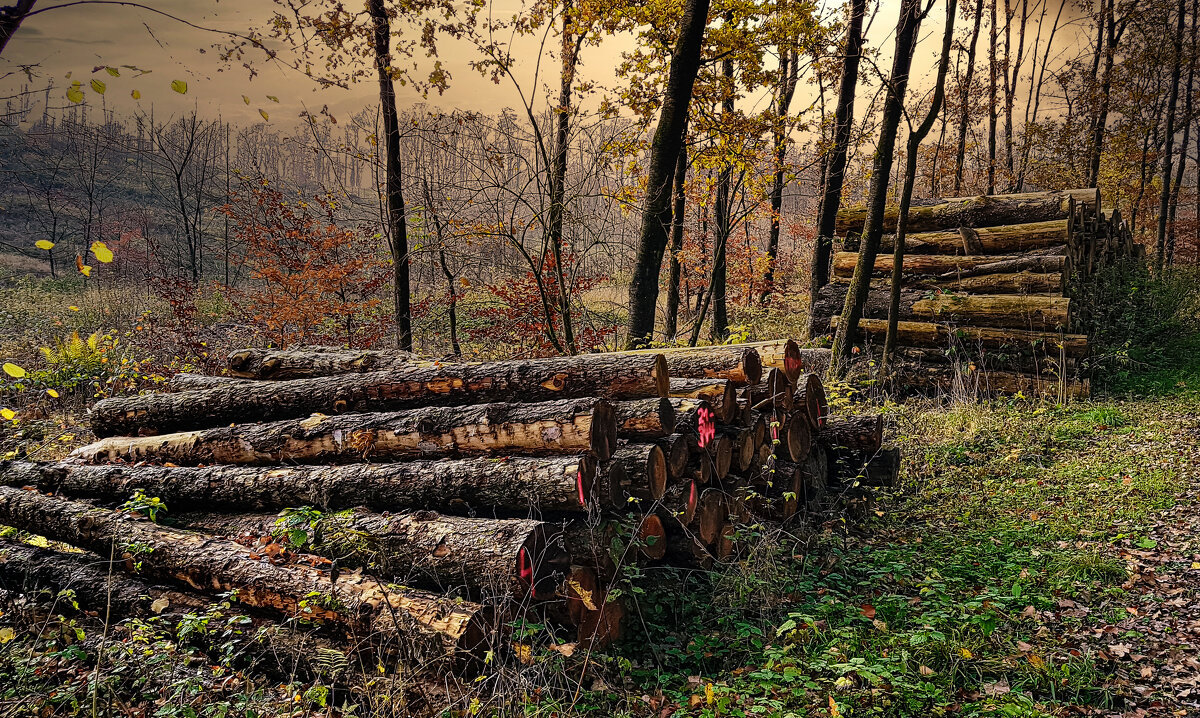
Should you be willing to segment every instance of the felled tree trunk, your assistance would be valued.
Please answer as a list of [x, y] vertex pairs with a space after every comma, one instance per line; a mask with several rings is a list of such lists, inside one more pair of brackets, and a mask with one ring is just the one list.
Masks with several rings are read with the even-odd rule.
[[219, 592], [238, 591], [238, 601], [250, 607], [275, 610], [284, 614], [338, 625], [354, 634], [378, 634], [404, 641], [409, 659], [433, 660], [452, 656], [464, 660], [479, 659], [489, 649], [497, 625], [494, 611], [480, 604], [446, 600], [435, 594], [384, 584], [367, 575], [346, 575], [333, 583], [326, 571], [299, 563], [279, 565], [255, 558], [253, 550], [235, 543], [134, 519], [127, 515], [11, 487], [0, 487], [0, 523], [32, 531], [50, 539], [108, 555], [115, 541], [117, 554], [123, 557], [126, 571], [137, 567], [150, 578], [183, 582], [198, 590]]
[[657, 444], [631, 444], [620, 448], [614, 453], [610, 463], [622, 466], [624, 479], [619, 494], [614, 494], [613, 505], [619, 507], [624, 503], [616, 497], [633, 498], [649, 502], [662, 498], [667, 484], [668, 474], [665, 454]]
[[816, 438], [826, 449], [848, 449], [872, 455], [882, 447], [883, 429], [882, 415], [870, 415], [828, 417]]
[[[985, 254], [1015, 254], [1067, 244], [1071, 234], [1067, 219], [1048, 221], [967, 229], [967, 238], [959, 228], [941, 231], [906, 234], [905, 250], [914, 254], [957, 255], [978, 253]], [[894, 234], [882, 237], [881, 250], [892, 251], [894, 247]], [[906, 255], [905, 264], [910, 259]]]
[[234, 351], [228, 356], [228, 368], [234, 376], [256, 379], [286, 380], [371, 372], [394, 367], [414, 361], [416, 357], [411, 353], [399, 350], [378, 351], [372, 350], [324, 350], [313, 348], [308, 350], [246, 349]]
[[[964, 227], [978, 228], [1027, 223], [1059, 221], [1069, 218], [1073, 207], [1075, 194], [1089, 193], [1094, 198], [1094, 189], [984, 196], [947, 199], [935, 205], [910, 207], [908, 218], [908, 229], [912, 232], [944, 231]], [[866, 207], [846, 207], [839, 210], [836, 225], [836, 234], [843, 235], [849, 232], [861, 232], [866, 216]], [[896, 232], [898, 208], [894, 205], [886, 208], [883, 219], [883, 232]]]
[[727, 379], [739, 385], [759, 382], [762, 372], [762, 363], [759, 354], [753, 347], [730, 346], [685, 347], [631, 351], [589, 356], [624, 357], [661, 353], [665, 358], [670, 377], [702, 379]]
[[696, 481], [690, 479], [670, 485], [660, 502], [657, 512], [665, 527], [671, 525], [672, 518], [686, 525], [692, 521], [698, 508], [700, 489]]
[[[897, 326], [900, 346], [944, 349], [956, 344], [970, 348], [977, 347], [985, 349], [1025, 353], [1037, 352], [1054, 356], [1061, 350], [1069, 359], [1085, 356], [1088, 350], [1088, 337], [1083, 334], [1067, 334], [986, 327], [953, 327], [940, 323], [900, 321]], [[871, 336], [881, 337], [886, 333], [887, 321], [882, 319], [862, 319], [859, 330]]]
[[219, 463], [240, 464], [325, 463], [441, 456], [515, 453], [558, 454], [592, 451], [603, 461], [610, 457], [616, 442], [616, 419], [610, 404], [601, 399], [578, 399], [530, 404], [493, 404], [429, 408], [385, 413], [320, 416], [261, 424], [250, 424], [139, 438], [110, 437], [76, 450], [72, 455], [86, 461], [149, 461], [187, 465]]
[[[971, 255], [965, 256], [943, 255], [905, 255], [901, 268], [906, 275], [935, 277], [943, 282], [984, 274], [1027, 272], [1039, 274], [1062, 274], [1066, 265], [1066, 257], [1062, 255], [1035, 255], [1021, 256]], [[838, 252], [834, 259], [834, 278], [841, 280], [849, 280], [856, 266], [858, 254], [850, 252]], [[875, 260], [873, 276], [881, 278], [891, 278], [893, 263], [893, 255], [880, 256]]]
[[[1071, 299], [1063, 297], [1040, 295], [950, 295], [930, 296], [924, 290], [903, 290], [901, 294], [900, 319], [912, 321], [944, 321], [976, 326], [986, 326], [1044, 331], [1067, 326]], [[841, 308], [846, 292], [846, 285], [831, 284], [823, 288], [814, 307], [815, 316], [821, 320], [817, 323], [826, 331], [830, 330], [832, 319]], [[886, 291], [870, 290], [863, 317], [874, 319], [886, 319], [891, 297]]]
[[743, 427], [733, 427], [726, 426], [717, 428], [719, 433], [731, 441], [731, 469], [735, 467], [739, 472], [744, 471], [750, 467], [756, 459], [758, 446], [754, 441], [753, 429]]
[[793, 383], [782, 370], [773, 369], [768, 371], [766, 380], [756, 385], [749, 387], [749, 399], [752, 406], [752, 410], [767, 411], [781, 410], [786, 411], [790, 410], [793, 404]]
[[690, 457], [687, 438], [681, 434], [674, 433], [655, 442], [663, 449], [666, 458], [668, 477], [673, 480], [681, 479], [686, 475], [687, 467]]
[[618, 438], [643, 441], [661, 438], [673, 433], [676, 422], [675, 408], [671, 400], [664, 398], [654, 398], [637, 400], [612, 402], [616, 417]]
[[829, 412], [828, 401], [822, 382], [817, 374], [805, 374], [797, 383], [797, 387], [794, 399], [794, 405], [798, 413], [802, 413], [807, 420], [812, 433], [819, 431], [823, 426]]
[[669, 385], [665, 362], [658, 354], [638, 356], [592, 355], [536, 360], [412, 367], [362, 374], [232, 386], [177, 393], [114, 398], [98, 402], [90, 412], [91, 425], [97, 436], [134, 435], [304, 417], [316, 413], [329, 414], [396, 410], [494, 402], [536, 402], [598, 396], [615, 399], [666, 396]]
[[996, 261], [978, 264], [961, 270], [950, 270], [938, 276], [939, 280], [959, 280], [989, 274], [1030, 272], [1048, 274], [1057, 273], [1069, 277], [1072, 264], [1069, 258], [1062, 254], [1036, 254], [1032, 253], [1022, 256], [1001, 258], [997, 256]]
[[718, 421], [729, 423], [734, 419], [737, 409], [737, 391], [733, 382], [725, 379], [686, 379], [672, 378], [670, 392], [670, 398], [687, 398], [707, 401]]
[[254, 382], [248, 379], [187, 373], [180, 373], [171, 377], [167, 385], [168, 391], [177, 392], [209, 389], [213, 388], [250, 385]]
[[783, 370], [793, 381], [803, 369], [803, 356], [797, 343], [791, 339], [782, 339], [759, 342], [725, 345], [726, 348], [754, 349], [758, 354], [762, 368], [775, 368]]
[[127, 464], [89, 465], [66, 462], [42, 464], [26, 462], [11, 462], [0, 471], [3, 483], [14, 486], [33, 486], [44, 492], [89, 498], [124, 498], [139, 489], [174, 506], [183, 505], [199, 509], [232, 510], [272, 510], [309, 504], [329, 511], [362, 506], [377, 511], [428, 509], [462, 514], [484, 510], [523, 516], [531, 511], [572, 512], [589, 509], [599, 501], [595, 494], [597, 462], [591, 455], [557, 457], [516, 457], [419, 460], [397, 463], [267, 467], [224, 465], [197, 467], [132, 466]]
[[962, 376], [952, 371], [934, 370], [904, 372], [902, 381], [909, 386], [931, 388], [941, 391], [962, 391], [971, 395], [1010, 394], [1020, 393], [1030, 397], [1044, 397], [1064, 400], [1090, 397], [1090, 380], [1048, 375], [1036, 375], [1003, 371], [985, 371], [975, 372], [968, 376]]
[[[540, 599], [551, 597], [569, 565], [554, 526], [532, 519], [498, 519], [445, 516], [429, 510], [387, 515], [363, 511], [328, 515], [315, 522], [306, 540], [316, 540], [316, 551], [337, 559], [343, 566], [368, 568], [408, 585], [445, 592], [464, 588], [472, 597], [522, 600], [529, 596]], [[289, 529], [278, 525], [276, 514], [187, 514], [176, 516], [183, 528], [232, 538], [269, 536], [287, 538]]]
[[666, 553], [666, 533], [661, 519], [655, 513], [632, 517], [626, 521], [603, 520], [593, 526], [581, 520], [570, 521], [564, 527], [562, 534], [563, 545], [572, 562], [593, 569], [602, 582], [610, 582], [622, 567], [660, 558]]
[[807, 407], [801, 411], [794, 412], [783, 426], [781, 434], [781, 443], [788, 458], [795, 462], [803, 461], [807, 456], [811, 448], [813, 433], [809, 411]]

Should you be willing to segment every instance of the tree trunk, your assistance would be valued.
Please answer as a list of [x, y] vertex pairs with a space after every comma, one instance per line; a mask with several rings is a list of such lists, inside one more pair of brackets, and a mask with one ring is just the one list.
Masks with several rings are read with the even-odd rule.
[[1115, 0], [1106, 0], [1102, 22], [1106, 27], [1103, 74], [1101, 80], [1099, 107], [1093, 123], [1091, 144], [1088, 168], [1084, 183], [1095, 186], [1099, 184], [1099, 175], [1110, 102], [1112, 76], [1116, 46], [1118, 39], [1115, 26]]
[[670, 396], [674, 398], [703, 400], [707, 402], [716, 419], [723, 423], [732, 423], [738, 411], [737, 394], [733, 382], [726, 379], [671, 379]]
[[409, 659], [434, 660], [454, 656], [461, 660], [482, 659], [485, 652], [492, 649], [491, 640], [498, 624], [493, 609], [461, 600], [450, 601], [434, 594], [382, 583], [370, 575], [348, 574], [333, 582], [328, 572], [299, 562], [280, 566], [259, 558], [254, 550], [232, 542], [159, 525], [124, 514], [9, 487], [0, 487], [0, 523], [37, 532], [42, 536], [106, 555], [114, 550], [123, 557], [125, 570], [135, 570], [150, 578], [183, 582], [198, 590], [218, 592], [238, 591], [238, 603], [257, 608], [275, 610], [289, 616], [339, 625], [353, 635], [378, 635], [401, 640]]
[[[977, 242], [978, 252], [969, 252], [963, 238], [963, 227], [949, 231], [939, 231], [911, 234], [906, 234], [905, 251], [920, 254], [1011, 254], [1067, 244], [1071, 234], [1067, 219], [988, 227], [970, 229], [972, 241]], [[894, 249], [895, 236], [887, 235], [881, 241], [881, 250]]]
[[[1190, 34], [1191, 38], [1187, 80], [1184, 86], [1185, 104], [1183, 115], [1183, 134], [1175, 177], [1172, 187], [1169, 209], [1165, 264], [1170, 267], [1173, 263], [1176, 244], [1176, 217], [1180, 191], [1187, 162], [1193, 107], [1193, 84], [1195, 73], [1197, 42], [1197, 24], [1200, 20], [1200, 0], [1192, 0], [1192, 17]], [[1200, 169], [1197, 170], [1198, 186], [1200, 183]], [[1196, 219], [1200, 224], [1200, 215]], [[1200, 193], [1199, 185], [1196, 192]], [[1200, 161], [1196, 165], [1200, 167]]]
[[468, 515], [484, 510], [502, 515], [526, 515], [530, 512], [576, 512], [596, 505], [597, 460], [587, 454], [556, 457], [484, 457], [325, 466], [252, 467], [219, 465], [199, 467], [133, 466], [122, 464], [92, 466], [68, 462], [48, 463], [14, 462], [5, 467], [3, 483], [13, 486], [33, 486], [42, 491], [76, 497], [113, 500], [141, 490], [166, 502], [170, 506], [182, 505], [209, 510], [271, 510], [308, 505], [331, 511], [362, 506], [378, 512], [424, 509]]
[[[839, 213], [851, 131], [854, 123], [854, 104], [862, 51], [862, 28], [866, 7], [866, 0], [851, 0], [837, 105], [835, 110], [833, 143], [829, 151], [826, 176], [820, 206], [813, 257], [811, 265], [810, 302], [815, 301], [819, 291], [829, 280], [829, 265], [836, 220]], [[810, 322], [809, 337], [813, 336]]]
[[631, 357], [660, 354], [665, 358], [666, 370], [672, 378], [711, 379], [726, 379], [740, 385], [758, 382], [762, 375], [762, 360], [754, 345], [717, 345], [719, 346], [686, 347], [620, 352], [587, 356], [600, 357], [619, 362]]
[[684, 135], [693, 85], [702, 61], [702, 46], [709, 8], [709, 0], [686, 0], [677, 43], [673, 53], [658, 124], [651, 144], [646, 196], [636, 257], [629, 290], [629, 310], [627, 348], [635, 348], [649, 343], [653, 338], [660, 271], [671, 219], [671, 197], [672, 181]]
[[1185, 0], [1180, 0], [1177, 9], [1178, 18], [1174, 35], [1172, 39], [1173, 47], [1173, 64], [1171, 76], [1171, 88], [1167, 108], [1163, 158], [1163, 162], [1158, 221], [1156, 237], [1156, 253], [1155, 262], [1157, 271], [1161, 273], [1165, 265], [1167, 222], [1169, 211], [1171, 176], [1176, 115], [1176, 109], [1183, 64], [1182, 45], [1186, 12]]
[[991, 195], [996, 193], [995, 171], [997, 147], [997, 121], [998, 117], [997, 104], [998, 75], [999, 71], [997, 52], [997, 0], [990, 0], [989, 51], [988, 116], [988, 153], [987, 186], [986, 194]]
[[842, 312], [844, 321], [833, 341], [831, 370], [836, 373], [840, 364], [849, 358], [851, 348], [857, 337], [858, 321], [863, 315], [863, 307], [870, 289], [870, 277], [883, 233], [883, 220], [898, 128], [904, 109], [904, 103], [912, 57], [915, 49], [919, 27], [924, 16], [918, 0], [902, 0], [897, 28], [893, 63], [884, 103], [880, 135], [872, 170], [867, 219], [864, 225], [858, 266], [851, 281]]
[[171, 394], [153, 394], [105, 399], [97, 403], [90, 412], [91, 427], [97, 436], [134, 435], [302, 417], [315, 413], [328, 414], [398, 410], [419, 407], [507, 401], [532, 402], [596, 396], [631, 398], [667, 395], [669, 383], [665, 360], [657, 354], [637, 356], [591, 355], [538, 360], [416, 366], [362, 374], [224, 387]]
[[675, 407], [668, 398], [654, 398], [638, 400], [613, 402], [613, 406], [617, 420], [617, 434], [619, 439], [638, 440], [652, 440], [662, 438], [672, 433], [676, 424]]
[[16, 5], [0, 8], [0, 55], [2, 55], [7, 44], [13, 35], [18, 29], [25, 17], [33, 10], [36, 0], [17, 0]]
[[392, 60], [390, 48], [390, 22], [383, 0], [367, 0], [367, 12], [373, 23], [372, 39], [374, 62], [378, 77], [381, 111], [384, 129], [386, 216], [386, 234], [393, 263], [394, 318], [396, 330], [396, 345], [401, 350], [412, 351], [413, 345], [411, 322], [409, 256], [401, 157], [401, 137], [395, 91], [392, 74]]
[[[1087, 334], [1066, 334], [985, 327], [952, 327], [946, 324], [902, 321], [898, 323], [898, 344], [907, 347], [945, 349], [960, 344], [969, 349], [979, 348], [1004, 352], [1039, 353], [1055, 356], [1061, 351], [1066, 358], [1077, 358], [1086, 356], [1088, 348]], [[860, 327], [868, 335], [882, 336], [887, 328], [884, 320], [864, 319], [860, 321]]]
[[798, 80], [799, 57], [797, 51], [780, 48], [779, 75], [774, 99], [773, 155], [775, 166], [769, 198], [771, 211], [767, 253], [767, 267], [765, 273], [763, 290], [759, 298], [760, 303], [765, 303], [774, 288], [776, 263], [778, 258], [783, 193], [785, 182], [785, 165], [787, 145], [787, 117]]
[[224, 387], [253, 385], [253, 380], [244, 379], [232, 377], [195, 374], [185, 372], [177, 374], [171, 377], [165, 389], [170, 392], [178, 392], [202, 390]]
[[[906, 255], [903, 261], [903, 274], [910, 276], [932, 276], [944, 281], [997, 273], [1026, 272], [1054, 274], [1064, 272], [1067, 258], [1063, 255], [991, 255], [964, 256], [931, 254], [927, 255]], [[852, 252], [839, 252], [834, 257], [834, 278], [847, 279], [852, 276], [857, 262], [857, 254]], [[874, 276], [887, 276], [893, 273], [894, 257], [881, 256], [875, 260]]]
[[687, 477], [687, 467], [690, 457], [687, 438], [680, 433], [674, 433], [655, 442], [663, 449], [666, 459], [668, 475], [672, 481], [679, 481]]
[[630, 444], [618, 449], [609, 462], [602, 467], [601, 478], [603, 485], [600, 491], [608, 498], [611, 506], [618, 508], [627, 506], [631, 499], [649, 504], [662, 498], [665, 492], [668, 476], [665, 453], [656, 443]]
[[[1017, 272], [1013, 273], [990, 274], [952, 279], [944, 279], [931, 277], [910, 279], [902, 283], [903, 289], [934, 289], [952, 293], [983, 294], [1061, 294], [1065, 288], [1063, 275], [1058, 273]], [[890, 290], [892, 285], [889, 279], [872, 280], [872, 289]], [[846, 284], [845, 278], [835, 278], [835, 282]]]
[[109, 437], [74, 451], [73, 456], [95, 463], [114, 460], [169, 462], [182, 465], [221, 463], [264, 465], [286, 463], [349, 463], [370, 460], [489, 454], [561, 454], [593, 451], [602, 461], [610, 457], [616, 443], [616, 421], [611, 405], [600, 399], [580, 399], [528, 404], [492, 404], [457, 407], [434, 407], [396, 412], [314, 417], [259, 424], [248, 424], [148, 437]]
[[[733, 228], [733, 158], [727, 156], [721, 159], [721, 166], [718, 176], [714, 206], [715, 232], [714, 259], [710, 290], [712, 297], [713, 315], [709, 336], [717, 343], [724, 342], [728, 336], [727, 291], [727, 251]], [[721, 63], [723, 84], [722, 123], [732, 123], [735, 106], [735, 99], [732, 57], [727, 54]], [[725, 25], [730, 26], [733, 22], [733, 14], [730, 10], [725, 17]], [[695, 344], [696, 331], [703, 320], [702, 315], [697, 321], [691, 344]]]
[[675, 171], [670, 248], [669, 278], [666, 314], [664, 326], [667, 341], [675, 341], [678, 333], [678, 322], [683, 265], [680, 256], [683, 248], [684, 232], [684, 216], [686, 205], [686, 180], [688, 165], [688, 151], [686, 139], [686, 122]]
[[394, 350], [388, 351], [368, 350], [305, 348], [290, 350], [266, 349], [243, 349], [232, 352], [228, 358], [228, 369], [232, 376], [253, 379], [281, 380], [323, 377], [343, 374], [364, 373], [400, 367], [416, 360], [416, 356], [409, 352]]
[[[934, 232], [957, 231], [959, 227], [969, 227], [978, 231], [982, 228], [1067, 220], [1070, 216], [1070, 199], [1090, 204], [1095, 202], [1096, 188], [990, 196], [946, 198], [936, 204], [910, 208], [908, 230], [914, 232]], [[868, 211], [862, 206], [840, 210], [837, 220], [837, 231], [841, 234], [852, 232], [862, 232]], [[897, 206], [886, 207], [882, 219], [882, 232], [895, 232], [899, 215]]]
[[[954, 183], [954, 194], [961, 192], [963, 182], [967, 133], [970, 121], [970, 91], [974, 73], [977, 44], [981, 28], [985, 0], [978, 0], [974, 25], [968, 47], [967, 67], [960, 86], [960, 111]], [[915, 225], [909, 229], [919, 229]]]
[[[905, 320], [947, 322], [975, 326], [986, 326], [1045, 331], [1067, 326], [1069, 313], [1070, 298], [1041, 295], [944, 295], [930, 297], [925, 290], [904, 290], [901, 295], [900, 318]], [[817, 307], [822, 326], [831, 326], [833, 315], [828, 313], [841, 308], [846, 292], [846, 285], [830, 285], [822, 290]], [[874, 290], [869, 292], [864, 311], [865, 318], [882, 319], [887, 318], [891, 295], [887, 291]]]

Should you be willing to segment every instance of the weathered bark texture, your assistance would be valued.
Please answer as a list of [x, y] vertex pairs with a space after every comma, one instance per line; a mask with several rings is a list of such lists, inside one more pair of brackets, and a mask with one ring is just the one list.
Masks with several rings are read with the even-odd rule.
[[726, 345], [728, 349], [754, 349], [758, 354], [762, 369], [777, 368], [783, 370], [793, 381], [803, 369], [803, 358], [798, 344], [793, 339], [784, 339], [740, 344]]
[[[1066, 257], [1062, 255], [1039, 255], [1029, 256], [1007, 255], [980, 255], [966, 256], [944, 255], [905, 255], [902, 270], [905, 275], [927, 275], [950, 280], [979, 275], [1007, 272], [1060, 273], [1065, 269]], [[859, 255], [852, 252], [838, 252], [834, 258], [834, 277], [849, 279], [852, 275]], [[892, 275], [893, 256], [878, 256], [874, 265], [874, 276], [885, 277]]]
[[612, 402], [617, 422], [617, 435], [619, 439], [642, 440], [651, 440], [664, 437], [673, 432], [676, 424], [675, 407], [668, 398], [653, 398], [640, 400]]
[[217, 376], [188, 373], [180, 373], [171, 377], [167, 385], [168, 391], [177, 392], [236, 386], [246, 386], [254, 384], [253, 380], [222, 376]]
[[587, 356], [613, 357], [618, 358], [660, 354], [664, 357], [670, 377], [697, 379], [726, 379], [741, 385], [758, 382], [762, 373], [762, 362], [759, 354], [753, 346], [719, 345], [717, 346], [685, 347], [629, 351]]
[[672, 378], [669, 397], [676, 398], [688, 398], [705, 400], [719, 421], [727, 423], [733, 420], [737, 411], [737, 390], [733, 382], [726, 379], [688, 379]]
[[[905, 250], [914, 254], [956, 255], [977, 254], [1014, 254], [1066, 244], [1069, 240], [1068, 219], [991, 227], [982, 227], [965, 232], [958, 228], [948, 231], [943, 231], [906, 234]], [[890, 251], [894, 248], [894, 235], [887, 235], [882, 238], [880, 249]], [[910, 208], [911, 214], [921, 208]]]
[[420, 409], [386, 413], [320, 416], [261, 424], [243, 425], [147, 437], [110, 437], [76, 450], [72, 455], [86, 461], [148, 461], [186, 465], [211, 464], [343, 463], [402, 458], [428, 458], [438, 456], [521, 453], [532, 454], [561, 454], [591, 451], [602, 460], [610, 458], [616, 442], [616, 420], [610, 403], [597, 399], [578, 399], [529, 404], [492, 404]]
[[[1086, 356], [1088, 349], [1087, 335], [967, 326], [953, 327], [940, 323], [903, 321], [898, 323], [898, 338], [901, 345], [908, 347], [937, 348], [945, 349], [957, 344], [970, 348], [1029, 353], [1034, 351], [1057, 356], [1060, 349], [1067, 358], [1075, 358]], [[869, 335], [882, 337], [886, 330], [887, 320], [877, 319], [865, 319], [860, 321], [860, 330]]]
[[434, 594], [381, 583], [367, 574], [347, 574], [334, 583], [326, 571], [299, 563], [278, 565], [257, 558], [253, 550], [236, 543], [159, 525], [127, 515], [11, 487], [0, 487], [0, 523], [29, 530], [51, 539], [106, 555], [114, 542], [127, 571], [138, 565], [143, 575], [157, 579], [183, 582], [197, 590], [216, 592], [238, 591], [238, 602], [251, 607], [276, 610], [287, 615], [331, 623], [357, 635], [376, 633], [402, 640], [410, 659], [431, 660], [447, 657], [480, 658], [489, 649], [496, 625], [494, 611], [482, 605], [463, 601], [450, 601]]
[[45, 492], [88, 498], [126, 497], [139, 489], [172, 505], [221, 510], [266, 510], [309, 505], [332, 511], [361, 506], [377, 511], [428, 509], [456, 513], [473, 513], [484, 509], [505, 514], [526, 514], [530, 511], [569, 512], [590, 508], [595, 502], [596, 460], [587, 454], [561, 457], [516, 457], [419, 460], [397, 463], [262, 467], [219, 465], [193, 468], [119, 464], [87, 465], [69, 462], [47, 463], [13, 462], [0, 468], [0, 482], [14, 486], [33, 486]]
[[[967, 325], [999, 327], [1043, 331], [1068, 326], [1069, 298], [1043, 295], [948, 295], [932, 296], [924, 290], [904, 290], [901, 295], [900, 318], [904, 320], [954, 322]], [[815, 315], [821, 319], [819, 325], [830, 331], [832, 318], [842, 307], [846, 291], [845, 285], [830, 284], [824, 288], [814, 306]], [[886, 319], [890, 300], [890, 293], [880, 290], [870, 290], [864, 309], [864, 318]]]
[[882, 415], [860, 415], [843, 417], [828, 417], [816, 440], [829, 449], [849, 449], [871, 454], [882, 448], [883, 428]]
[[310, 348], [291, 350], [267, 349], [243, 349], [232, 352], [228, 358], [228, 369], [233, 376], [254, 379], [286, 380], [371, 372], [396, 367], [414, 361], [416, 357], [412, 353], [399, 350], [379, 351], [375, 350], [331, 349]]
[[665, 361], [657, 354], [639, 356], [593, 355], [537, 360], [413, 367], [361, 374], [220, 387], [206, 390], [105, 399], [94, 405], [89, 416], [94, 433], [99, 437], [155, 433], [303, 417], [314, 413], [333, 414], [497, 402], [533, 402], [599, 396], [612, 399], [666, 396], [669, 384]]
[[[1093, 201], [1097, 191], [1093, 188], [1046, 193], [1032, 193], [954, 198], [945, 199], [937, 204], [910, 208], [908, 226], [910, 232], [957, 231], [958, 227], [978, 228], [1065, 220], [1069, 217], [1071, 198], [1081, 201]], [[861, 232], [866, 215], [865, 206], [839, 209], [836, 228], [837, 233]], [[895, 232], [898, 215], [896, 206], [888, 206], [883, 217], [883, 232]]]

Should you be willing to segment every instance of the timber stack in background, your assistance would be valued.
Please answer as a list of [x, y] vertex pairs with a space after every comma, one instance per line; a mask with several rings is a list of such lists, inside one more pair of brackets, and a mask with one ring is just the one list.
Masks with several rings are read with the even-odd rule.
[[[84, 550], [70, 553], [0, 541], [0, 585], [14, 592], [47, 585], [59, 591], [91, 576], [112, 557], [118, 613], [161, 612], [163, 603], [189, 610], [227, 591], [264, 626], [299, 618], [316, 627], [321, 649], [368, 655], [371, 669], [388, 659], [426, 670], [472, 672], [510, 648], [509, 622], [522, 616], [555, 627], [559, 640], [600, 647], [619, 638], [626, 607], [616, 591], [630, 565], [706, 570], [740, 557], [739, 526], [798, 527], [841, 511], [859, 515], [871, 504], [871, 488], [896, 484], [899, 452], [884, 448], [880, 416], [830, 417], [821, 378], [829, 363], [828, 350], [800, 349], [793, 340], [752, 344], [481, 363], [424, 361], [398, 352], [311, 349], [306, 351], [244, 350], [230, 355], [228, 376], [176, 376], [167, 393], [105, 399], [89, 415], [97, 440], [60, 462], [7, 462], [0, 487], [0, 523]], [[107, 592], [90, 588], [78, 596], [107, 600]], [[152, 521], [157, 499], [169, 509]]]
[[[1088, 328], [1092, 312], [1079, 297], [1079, 288], [1101, 269], [1125, 260], [1145, 261], [1145, 247], [1136, 243], [1119, 211], [1105, 209], [1097, 188], [1047, 192], [951, 198], [910, 209], [903, 267], [903, 279], [897, 340], [900, 384], [919, 391], [962, 388], [990, 393], [1018, 393], [1066, 398], [1089, 395], [1089, 385], [1079, 362], [1088, 354]], [[814, 331], [829, 334], [836, 329], [848, 286], [856, 266], [865, 208], [839, 210], [836, 228], [844, 244], [832, 259], [831, 281], [813, 301]], [[885, 215], [885, 236], [875, 263], [871, 289], [859, 328], [869, 349], [882, 346], [887, 327], [897, 210], [889, 207]]]

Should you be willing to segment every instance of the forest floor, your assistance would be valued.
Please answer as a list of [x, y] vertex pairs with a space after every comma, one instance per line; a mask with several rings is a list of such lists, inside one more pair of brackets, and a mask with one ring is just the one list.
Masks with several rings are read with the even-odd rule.
[[[445, 715], [814, 716], [1200, 716], [1200, 336], [1191, 336], [1109, 377], [1094, 400], [1061, 406], [1022, 398], [958, 404], [869, 400], [849, 387], [831, 388], [840, 411], [884, 411], [891, 420], [890, 440], [905, 452], [901, 487], [879, 501], [865, 523], [833, 520], [803, 531], [769, 533], [749, 526], [740, 535], [742, 560], [709, 573], [662, 568], [631, 569], [622, 584], [632, 607], [626, 640], [582, 667], [582, 657], [534, 640], [534, 661], [507, 663], [471, 686]], [[260, 715], [401, 716], [407, 709], [368, 698], [347, 706], [318, 682], [253, 680], [238, 655], [201, 654], [194, 646], [195, 626], [209, 624], [207, 614], [189, 624], [190, 637], [157, 629], [155, 621], [119, 621], [105, 632], [98, 617], [69, 611], [60, 600], [55, 614], [0, 603], [0, 715], [89, 716], [98, 692], [103, 714], [193, 718]], [[90, 438], [79, 422], [86, 396], [53, 400], [27, 390], [10, 398], [18, 416], [0, 424], [0, 453], [33, 449], [49, 459]], [[204, 364], [204, 357], [164, 356], [108, 373], [114, 393], [153, 384], [176, 369]], [[24, 363], [46, 381], [72, 381], [97, 367], [72, 364], [71, 373], [40, 364], [32, 351]], [[138, 314], [112, 333], [127, 344], [99, 342], [116, 354], [145, 331]], [[103, 677], [95, 683], [96, 653], [103, 652]], [[20, 323], [10, 311], [0, 322]], [[98, 363], [102, 354], [80, 350]]]

